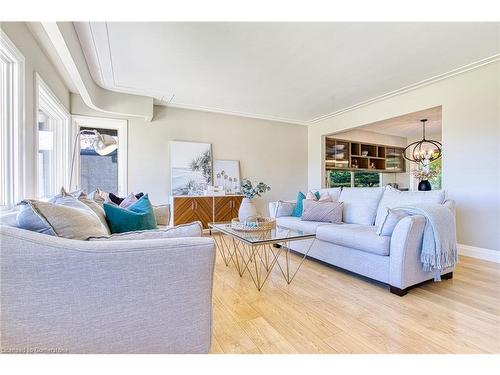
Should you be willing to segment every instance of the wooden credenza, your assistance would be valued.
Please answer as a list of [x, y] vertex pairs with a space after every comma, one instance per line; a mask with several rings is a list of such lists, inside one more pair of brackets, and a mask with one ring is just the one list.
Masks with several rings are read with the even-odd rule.
[[195, 221], [199, 221], [203, 224], [203, 228], [207, 229], [210, 222], [218, 222], [229, 221], [238, 216], [238, 212], [243, 196], [241, 195], [228, 195], [224, 196], [178, 196], [172, 197], [172, 206], [173, 225], [185, 224]]

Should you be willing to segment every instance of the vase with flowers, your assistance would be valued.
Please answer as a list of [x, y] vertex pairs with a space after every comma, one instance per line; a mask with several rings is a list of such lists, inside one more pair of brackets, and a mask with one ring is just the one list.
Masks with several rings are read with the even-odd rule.
[[420, 191], [427, 191], [431, 190], [431, 185], [429, 181], [429, 179], [435, 178], [435, 177], [439, 175], [439, 170], [436, 169], [432, 170], [428, 169], [430, 168], [424, 168], [413, 170], [413, 176], [419, 180], [418, 189]]
[[244, 196], [241, 204], [239, 209], [238, 216], [240, 222], [245, 222], [250, 218], [258, 216], [256, 208], [252, 199], [257, 196], [260, 197], [264, 193], [271, 190], [270, 186], [262, 182], [257, 183], [253, 183], [248, 179], [242, 179], [240, 187], [241, 192]]

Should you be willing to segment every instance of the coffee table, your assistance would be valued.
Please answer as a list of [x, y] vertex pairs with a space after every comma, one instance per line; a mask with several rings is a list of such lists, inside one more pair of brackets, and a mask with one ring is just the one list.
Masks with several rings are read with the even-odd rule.
[[[222, 223], [209, 223], [209, 227], [216, 244], [218, 250], [226, 266], [232, 262], [241, 277], [248, 271], [257, 289], [260, 291], [271, 273], [276, 264], [279, 268], [288, 285], [292, 282], [309, 252], [316, 237], [315, 233], [310, 233], [279, 226], [274, 229], [265, 231], [246, 231], [236, 230], [231, 227], [231, 223], [226, 222]], [[290, 252], [289, 243], [292, 241], [307, 240], [312, 239], [306, 251], [300, 260], [296, 269], [292, 271], [290, 259]], [[284, 260], [280, 261], [280, 256], [284, 253]]]

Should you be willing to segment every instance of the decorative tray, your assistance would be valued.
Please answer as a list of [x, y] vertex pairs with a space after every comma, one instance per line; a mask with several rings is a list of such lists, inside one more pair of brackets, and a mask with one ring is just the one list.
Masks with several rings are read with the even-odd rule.
[[231, 224], [231, 228], [235, 230], [246, 231], [260, 231], [271, 230], [276, 228], [276, 221], [274, 218], [260, 217], [256, 217], [248, 219], [244, 222], [240, 222], [238, 218], [232, 219]]

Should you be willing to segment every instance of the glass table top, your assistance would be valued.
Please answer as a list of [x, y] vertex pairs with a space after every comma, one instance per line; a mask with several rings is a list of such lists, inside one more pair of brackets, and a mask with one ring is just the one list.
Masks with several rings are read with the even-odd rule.
[[249, 244], [277, 243], [305, 239], [315, 238], [315, 233], [301, 231], [279, 226], [272, 230], [258, 231], [245, 231], [232, 229], [230, 222], [225, 222], [223, 223], [209, 223], [209, 228], [223, 233], [227, 235], [232, 236], [240, 240]]

